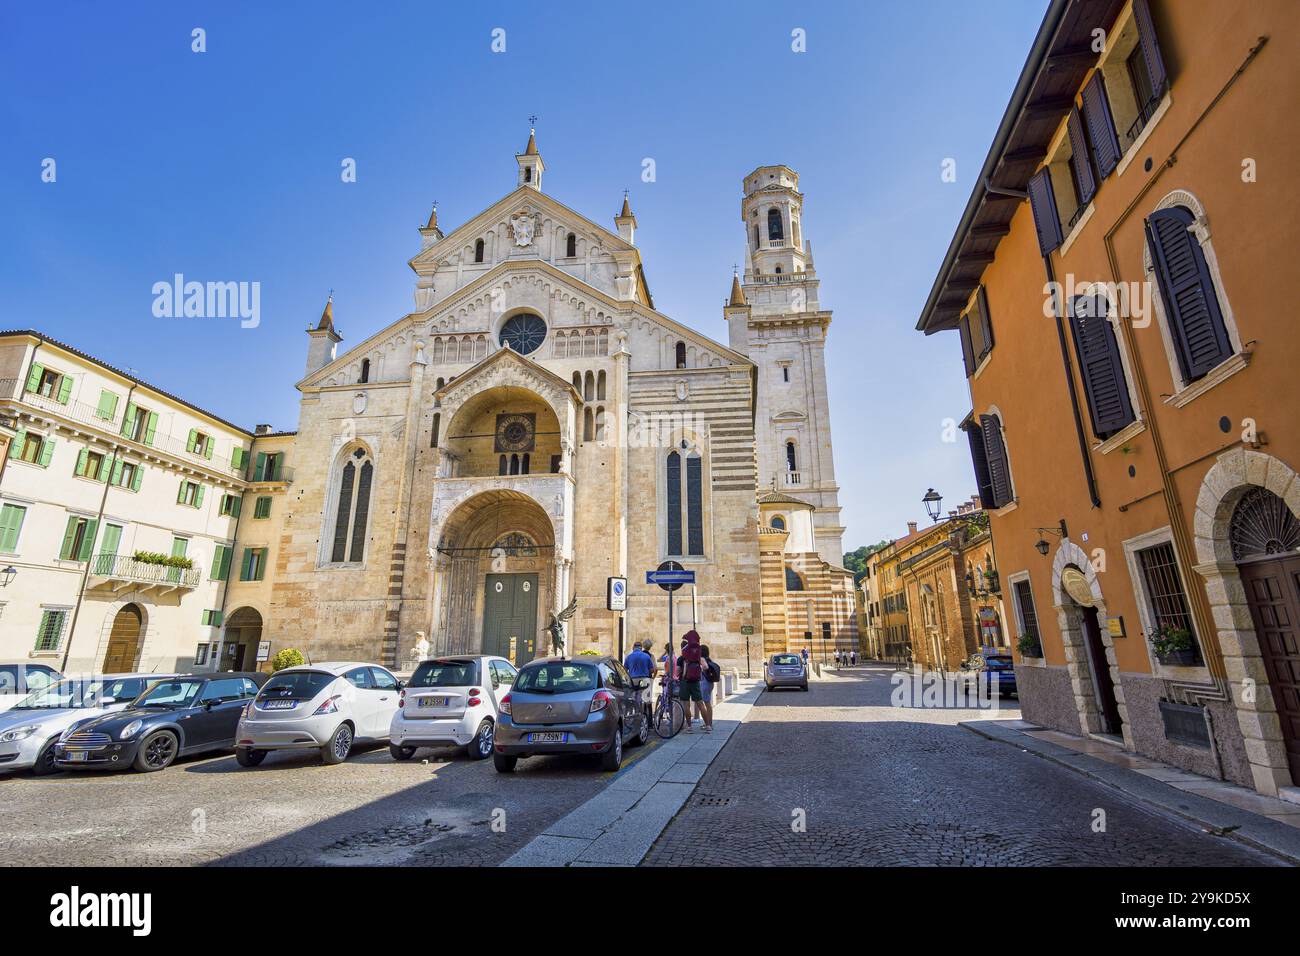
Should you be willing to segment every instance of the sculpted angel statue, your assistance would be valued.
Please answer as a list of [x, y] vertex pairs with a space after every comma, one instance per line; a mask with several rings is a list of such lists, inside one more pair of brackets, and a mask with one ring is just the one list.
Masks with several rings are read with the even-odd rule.
[[565, 643], [565, 625], [573, 616], [576, 612], [577, 606], [577, 600], [576, 595], [566, 608], [557, 615], [553, 612], [549, 615], [550, 619], [545, 631], [549, 632], [553, 654], [560, 655], [564, 653]]

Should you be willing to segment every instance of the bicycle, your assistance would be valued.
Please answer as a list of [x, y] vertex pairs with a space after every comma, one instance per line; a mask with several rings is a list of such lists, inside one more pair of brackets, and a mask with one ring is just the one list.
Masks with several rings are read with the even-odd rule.
[[652, 715], [652, 723], [657, 735], [663, 739], [670, 739], [680, 732], [685, 722], [685, 712], [683, 704], [676, 696], [676, 681], [663, 682], [663, 690], [657, 702]]

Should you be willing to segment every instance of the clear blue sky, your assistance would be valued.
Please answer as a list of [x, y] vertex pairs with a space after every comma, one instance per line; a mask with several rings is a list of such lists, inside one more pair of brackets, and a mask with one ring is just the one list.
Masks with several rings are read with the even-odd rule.
[[[242, 424], [294, 429], [307, 336], [331, 287], [346, 349], [412, 309], [413, 274], [407, 265], [434, 197], [445, 229], [464, 221], [512, 189], [530, 114], [537, 114], [547, 193], [610, 228], [625, 187], [630, 187], [649, 281], [659, 310], [725, 342], [721, 306], [745, 241], [739, 214], [741, 176], [759, 164], [784, 163], [798, 169], [806, 199], [804, 235], [813, 242], [823, 306], [835, 310], [827, 359], [846, 549], [902, 533], [905, 520], [925, 519], [919, 498], [933, 484], [953, 503], [975, 490], [966, 445], [940, 441], [942, 419], [964, 415], [969, 405], [955, 334], [923, 338], [914, 325], [1045, 9], [1045, 0], [810, 3], [382, 3], [175, 2], [6, 4], [0, 10], [0, 306], [4, 328], [37, 328]], [[194, 280], [260, 281], [262, 326], [245, 331], [232, 319], [155, 319], [151, 286], [179, 272]], [[354, 157], [359, 181], [341, 183], [340, 162]], [[190, 52], [194, 27], [207, 31], [207, 53]], [[639, 181], [644, 157], [656, 160], [657, 182]], [[941, 162], [956, 159], [957, 183], [941, 182]], [[807, 53], [790, 50], [794, 28], [806, 29]], [[57, 161], [57, 182], [40, 181], [44, 158]], [[506, 53], [491, 52], [491, 32], [506, 30]]]

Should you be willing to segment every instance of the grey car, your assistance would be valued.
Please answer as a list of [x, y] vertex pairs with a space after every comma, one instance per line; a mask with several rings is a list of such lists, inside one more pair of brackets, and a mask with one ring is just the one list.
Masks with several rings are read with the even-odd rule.
[[805, 692], [809, 689], [807, 668], [800, 653], [774, 653], [764, 663], [764, 679], [767, 690], [772, 690], [778, 687], [796, 687]]
[[621, 767], [624, 743], [644, 744], [649, 738], [651, 728], [648, 708], [649, 678], [631, 678], [620, 661], [610, 656], [549, 657], [532, 661], [521, 668], [509, 693], [500, 699], [493, 757], [497, 772], [512, 773], [519, 759], [537, 755], [590, 755], [599, 757], [603, 769], [613, 771]]

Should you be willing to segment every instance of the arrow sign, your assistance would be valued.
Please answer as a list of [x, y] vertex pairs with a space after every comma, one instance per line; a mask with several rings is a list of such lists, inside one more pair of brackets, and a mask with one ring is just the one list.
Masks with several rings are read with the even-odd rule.
[[695, 584], [695, 572], [683, 568], [679, 563], [672, 561], [664, 561], [657, 570], [646, 572], [646, 584], [656, 584], [666, 591], [673, 591], [685, 584]]

